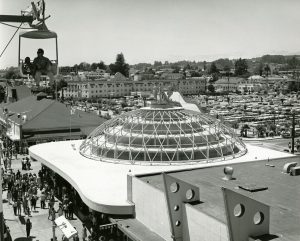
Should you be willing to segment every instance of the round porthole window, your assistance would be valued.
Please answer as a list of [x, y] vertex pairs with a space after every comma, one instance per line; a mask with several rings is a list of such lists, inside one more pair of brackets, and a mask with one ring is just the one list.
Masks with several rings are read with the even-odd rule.
[[237, 217], [242, 217], [245, 211], [245, 208], [243, 204], [237, 204], [234, 208], [234, 216]]
[[178, 219], [175, 223], [175, 224], [177, 227], [181, 225], [181, 223]]
[[170, 185], [170, 190], [172, 193], [176, 193], [179, 189], [179, 184], [175, 182]]
[[255, 214], [253, 218], [253, 221], [255, 225], [260, 225], [264, 220], [264, 216], [262, 212], [259, 212], [255, 213]]
[[194, 190], [190, 189], [188, 189], [186, 193], [186, 199], [190, 200], [194, 198], [195, 194]]

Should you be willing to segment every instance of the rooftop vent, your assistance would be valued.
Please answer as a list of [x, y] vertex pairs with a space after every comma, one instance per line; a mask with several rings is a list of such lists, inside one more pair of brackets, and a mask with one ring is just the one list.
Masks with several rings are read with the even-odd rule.
[[289, 162], [291, 163], [286, 163], [283, 168], [283, 173], [287, 174], [291, 173], [291, 169], [297, 166], [298, 163], [296, 162]]
[[223, 171], [224, 171], [225, 177], [221, 178], [224, 180], [229, 181], [227, 180], [232, 180], [233, 178], [232, 176], [234, 171], [233, 167], [227, 166], [226, 166]]

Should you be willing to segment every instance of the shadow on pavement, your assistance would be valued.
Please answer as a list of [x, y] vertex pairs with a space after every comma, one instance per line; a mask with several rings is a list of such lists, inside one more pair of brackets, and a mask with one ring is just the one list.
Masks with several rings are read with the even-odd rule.
[[13, 240], [15, 241], [30, 241], [34, 239], [35, 238], [37, 237], [34, 236], [29, 236], [28, 238], [26, 237], [20, 237]]
[[25, 222], [25, 217], [23, 216], [19, 216], [19, 219], [22, 225], [25, 225], [26, 221]]

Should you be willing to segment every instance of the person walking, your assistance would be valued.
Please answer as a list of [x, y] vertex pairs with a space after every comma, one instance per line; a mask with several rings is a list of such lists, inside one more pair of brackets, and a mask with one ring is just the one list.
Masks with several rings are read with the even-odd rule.
[[57, 211], [59, 217], [63, 215], [63, 209], [62, 204], [59, 204], [59, 207]]
[[86, 241], [87, 237], [87, 230], [85, 224], [83, 224], [82, 235], [82, 240], [85, 241]]
[[45, 209], [45, 204], [46, 196], [44, 192], [42, 192], [40, 198], [41, 200], [40, 201], [41, 205], [41, 209]]
[[74, 210], [72, 201], [70, 200], [68, 204], [68, 209], [69, 215], [68, 213], [68, 218], [72, 220], [73, 218], [73, 214]]
[[17, 213], [20, 217], [21, 213], [21, 208], [22, 202], [20, 197], [17, 201]]
[[35, 212], [36, 208], [36, 196], [34, 195], [33, 194], [30, 201], [31, 205], [31, 211], [34, 210]]
[[26, 225], [26, 229], [27, 239], [30, 235], [30, 232], [32, 228], [32, 223], [31, 223], [29, 218], [28, 218], [25, 225]]
[[7, 194], [7, 199], [9, 204], [11, 204], [12, 198], [12, 193], [10, 189], [8, 189]]
[[13, 205], [14, 215], [17, 216], [17, 201], [13, 201]]

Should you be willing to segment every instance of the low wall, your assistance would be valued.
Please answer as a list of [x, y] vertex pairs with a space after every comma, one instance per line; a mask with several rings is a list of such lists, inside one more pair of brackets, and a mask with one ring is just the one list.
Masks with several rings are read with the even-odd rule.
[[140, 180], [136, 177], [132, 177], [132, 195], [131, 197], [132, 201], [135, 205], [135, 217], [138, 221], [142, 223], [151, 230], [156, 233], [164, 239], [168, 241], [172, 241], [168, 213], [167, 202], [166, 204], [165, 194], [160, 190]]

